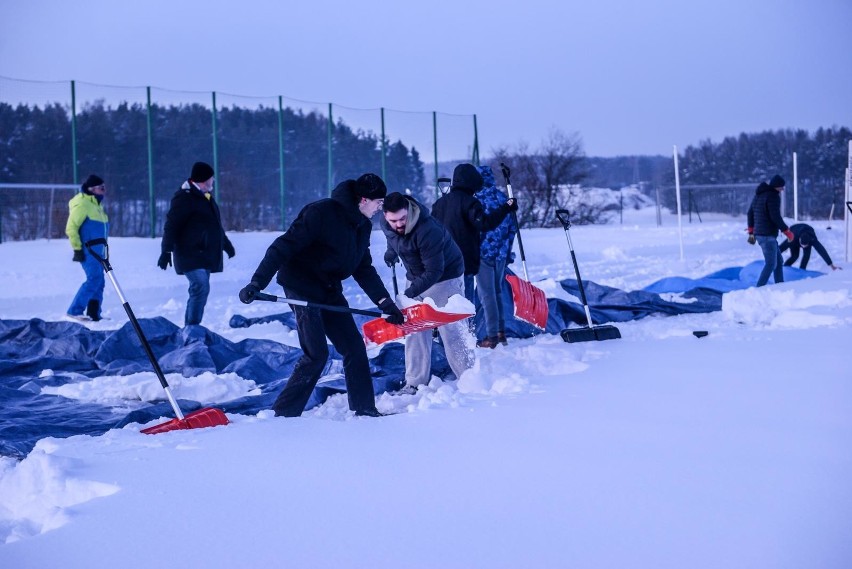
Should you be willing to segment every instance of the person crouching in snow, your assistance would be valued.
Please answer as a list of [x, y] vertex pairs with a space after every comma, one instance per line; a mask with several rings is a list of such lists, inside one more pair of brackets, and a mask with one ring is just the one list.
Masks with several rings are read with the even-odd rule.
[[[109, 229], [108, 217], [101, 203], [105, 195], [105, 181], [92, 173], [81, 186], [81, 191], [69, 201], [69, 214], [66, 226], [66, 232], [73, 250], [73, 262], [80, 262], [87, 278], [80, 287], [67, 311], [68, 316], [74, 319], [100, 321], [105, 281], [103, 269], [99, 261], [92, 256], [90, 252], [85, 250], [84, 243], [97, 238], [107, 238]], [[103, 257], [105, 253], [105, 245], [93, 246], [94, 252]]]
[[[411, 299], [422, 300], [430, 297], [438, 308], [445, 306], [452, 295], [464, 295], [464, 262], [461, 251], [448, 231], [434, 218], [430, 215], [427, 209], [413, 198], [395, 192], [387, 195], [383, 206], [384, 220], [380, 225], [387, 238], [387, 249], [384, 260], [389, 265], [400, 258], [406, 270], [407, 287], [403, 294]], [[428, 384], [431, 377], [432, 330], [408, 334], [405, 343], [405, 390], [411, 392], [421, 385]], [[438, 327], [450, 367], [457, 378], [473, 366], [474, 356], [472, 348], [473, 339], [464, 320]]]

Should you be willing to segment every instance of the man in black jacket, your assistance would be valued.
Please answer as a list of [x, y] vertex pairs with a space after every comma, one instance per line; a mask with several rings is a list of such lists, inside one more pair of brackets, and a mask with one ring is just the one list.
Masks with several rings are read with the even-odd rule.
[[500, 207], [486, 214], [480, 201], [473, 195], [482, 189], [483, 179], [476, 167], [471, 164], [464, 163], [457, 166], [454, 170], [452, 184], [448, 193], [437, 200], [432, 207], [432, 216], [440, 222], [447, 229], [462, 253], [464, 261], [464, 281], [465, 297], [474, 302], [474, 276], [479, 273], [480, 259], [481, 234], [498, 227], [507, 214], [519, 209], [514, 198], [509, 199]]
[[[389, 294], [373, 266], [369, 249], [372, 226], [369, 220], [381, 207], [387, 190], [384, 182], [376, 174], [365, 174], [356, 180], [345, 180], [334, 189], [330, 198], [320, 200], [305, 206], [286, 232], [271, 244], [248, 285], [239, 292], [240, 300], [245, 303], [253, 302], [256, 294], [267, 286], [277, 272], [277, 281], [284, 289], [287, 298], [322, 304], [348, 307], [341, 282], [351, 276], [382, 311], [389, 315], [387, 321], [393, 324], [403, 324], [404, 317]], [[351, 314], [294, 305], [292, 309], [295, 315], [300, 344], [303, 353], [286, 385], [273, 404], [276, 416], [295, 417], [300, 416], [327, 362], [329, 354], [326, 336], [342, 357], [349, 407], [356, 415], [381, 416], [375, 405], [375, 397], [365, 344]]]
[[784, 252], [788, 247], [790, 251], [790, 257], [784, 264], [784, 266], [792, 266], [798, 258], [800, 249], [804, 250], [800, 266], [801, 269], [806, 269], [809, 262], [811, 251], [812, 249], [816, 250], [828, 266], [833, 270], [840, 268], [834, 265], [827, 251], [816, 236], [814, 228], [807, 224], [802, 223], [795, 224], [789, 228], [794, 237], [792, 241], [785, 241], [780, 246], [780, 252]]
[[[460, 250], [446, 229], [431, 216], [425, 207], [413, 198], [395, 192], [388, 195], [383, 204], [384, 218], [381, 227], [387, 238], [388, 248], [385, 254], [385, 260], [389, 265], [400, 258], [406, 270], [407, 284], [404, 295], [415, 300], [432, 299], [438, 308], [445, 306], [451, 296], [464, 294], [462, 275], [464, 271], [464, 262]], [[406, 389], [411, 390], [428, 383], [431, 377], [431, 363], [432, 331], [424, 331], [408, 335], [405, 343]], [[463, 320], [438, 327], [450, 367], [457, 378], [474, 364], [473, 348], [474, 340]]]
[[189, 294], [185, 314], [185, 325], [195, 325], [201, 323], [210, 288], [210, 273], [221, 272], [223, 268], [223, 250], [232, 258], [236, 253], [222, 226], [219, 208], [211, 193], [214, 185], [214, 172], [211, 166], [203, 162], [196, 162], [192, 168], [190, 177], [173, 196], [165, 223], [158, 266], [164, 270], [173, 263], [177, 274], [186, 276], [189, 282]]
[[789, 242], [793, 240], [793, 235], [784, 221], [780, 212], [780, 194], [784, 189], [786, 181], [779, 175], [775, 175], [768, 184], [763, 181], [758, 187], [747, 214], [748, 222], [749, 243], [753, 244], [757, 242], [760, 246], [765, 260], [765, 265], [758, 279], [756, 286], [761, 287], [767, 283], [770, 275], [774, 274], [775, 283], [783, 282], [783, 262], [777, 239], [779, 230], [784, 233]]

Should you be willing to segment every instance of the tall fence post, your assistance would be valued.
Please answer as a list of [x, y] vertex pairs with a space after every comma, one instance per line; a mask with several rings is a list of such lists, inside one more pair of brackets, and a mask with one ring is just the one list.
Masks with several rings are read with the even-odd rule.
[[328, 117], [327, 140], [327, 145], [328, 169], [327, 173], [328, 181], [328, 194], [330, 197], [333, 187], [333, 156], [332, 152], [333, 136], [333, 114], [332, 103], [328, 103]]
[[437, 128], [437, 114], [434, 110], [432, 113], [433, 123], [433, 140], [434, 162], [434, 169], [435, 191], [436, 198], [440, 198], [440, 192], [437, 181], [439, 176], [438, 153]]
[[797, 162], [797, 153], [793, 151], [792, 155], [793, 167], [793, 217], [794, 221], [799, 222], [798, 203], [798, 185]]
[[[218, 177], [220, 173], [218, 163], [217, 127], [217, 113], [216, 92], [212, 91], [212, 133], [213, 167], [215, 174]], [[219, 190], [219, 183], [216, 183], [213, 190], [216, 201], [220, 201]]]
[[284, 155], [285, 151], [284, 144], [284, 132], [283, 109], [283, 96], [278, 96], [278, 114], [279, 148], [279, 173], [280, 195], [281, 223], [281, 230], [286, 231], [286, 203], [284, 162]]
[[679, 239], [680, 253], [680, 260], [683, 262], [684, 258], [683, 237], [682, 232], [681, 206], [680, 182], [679, 177], [678, 156], [676, 144], [673, 148], [674, 165], [676, 196]]
[[152, 112], [151, 95], [151, 86], [146, 87], [147, 103], [147, 113], [146, 117], [147, 127], [147, 142], [148, 164], [149, 197], [150, 219], [150, 234], [151, 238], [155, 238], [156, 232], [156, 217], [154, 187], [153, 160], [152, 127], [152, 121], [151, 116]]
[[383, 180], [386, 181], [386, 160], [387, 146], [385, 130], [385, 110], [383, 106], [380, 109], [381, 135], [381, 175]]
[[72, 154], [72, 180], [75, 185], [78, 183], [77, 146], [76, 125], [76, 94], [75, 81], [71, 80], [71, 132]]

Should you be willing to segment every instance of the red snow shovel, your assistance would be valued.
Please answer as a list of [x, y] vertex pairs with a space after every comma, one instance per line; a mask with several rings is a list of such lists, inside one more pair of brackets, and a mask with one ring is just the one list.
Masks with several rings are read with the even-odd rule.
[[254, 295], [255, 300], [282, 302], [297, 306], [379, 317], [364, 323], [363, 328], [365, 339], [376, 344], [381, 344], [402, 337], [407, 334], [431, 329], [446, 324], [471, 317], [473, 314], [462, 314], [441, 312], [426, 304], [418, 304], [400, 310], [405, 317], [405, 322], [400, 325], [389, 324], [383, 317], [380, 311], [351, 308], [347, 306], [331, 305], [285, 298], [260, 292]]
[[[172, 393], [163, 373], [141, 328], [113, 273], [113, 270], [109, 262], [108, 245], [106, 239], [100, 238], [85, 242], [85, 246], [94, 258], [99, 261], [117, 293], [136, 333], [168, 398], [177, 418], [140, 430], [145, 434], [157, 434], [170, 431], [226, 425], [230, 422], [221, 410], [213, 408], [203, 408], [187, 415], [183, 414]], [[94, 251], [93, 246], [104, 245], [104, 256], [100, 255]]]
[[591, 316], [580, 274], [576, 257], [570, 237], [569, 230], [570, 225], [569, 212], [563, 209], [558, 209], [555, 214], [564, 228], [568, 242], [580, 294], [587, 319], [588, 327], [563, 329], [560, 334], [564, 341], [571, 343], [590, 341], [599, 341], [622, 338], [620, 332], [615, 326], [609, 325], [594, 326], [592, 322]]
[[[516, 213], [512, 212], [518, 231], [517, 235], [520, 254], [524, 275], [524, 280], [514, 275], [507, 275], [506, 279], [510, 284], [513, 294], [514, 316], [535, 326], [541, 330], [545, 330], [548, 317], [548, 308], [547, 299], [544, 291], [530, 283], [525, 260], [525, 255], [521, 237], [520, 228]], [[501, 169], [506, 182], [509, 198], [514, 198], [510, 181], [510, 168], [501, 162]]]

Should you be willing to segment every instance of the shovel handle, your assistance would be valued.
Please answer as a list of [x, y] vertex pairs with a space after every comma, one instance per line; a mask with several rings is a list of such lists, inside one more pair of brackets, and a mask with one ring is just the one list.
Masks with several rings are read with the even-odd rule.
[[380, 317], [384, 314], [379, 311], [366, 310], [335, 305], [330, 305], [280, 297], [267, 293], [259, 292], [254, 295], [255, 300], [286, 303], [293, 305], [326, 310], [370, 316]]
[[568, 210], [564, 209], [557, 209], [555, 213], [558, 219], [562, 225], [564, 229], [569, 229], [571, 224], [570, 223], [569, 216], [570, 214]]
[[[89, 252], [102, 266], [107, 273], [112, 270], [108, 260], [109, 259], [108, 244], [106, 238], [95, 238], [97, 239], [90, 240], [84, 243], [85, 247]], [[94, 251], [94, 247], [98, 245], [104, 245], [104, 255], [103, 257]]]

